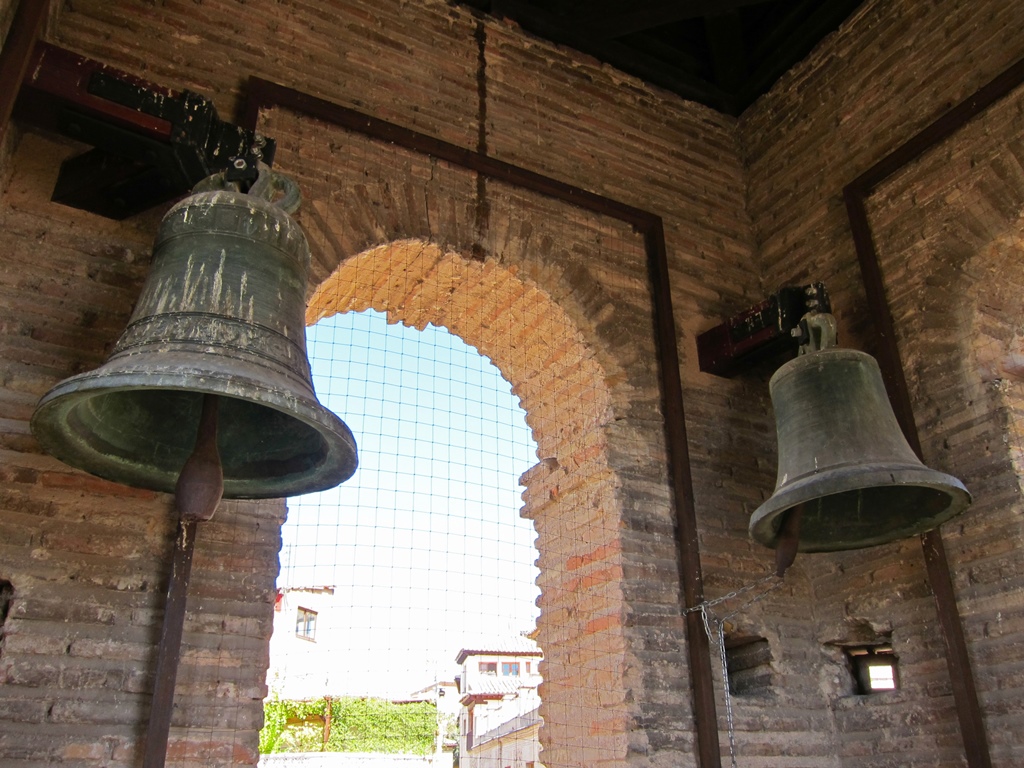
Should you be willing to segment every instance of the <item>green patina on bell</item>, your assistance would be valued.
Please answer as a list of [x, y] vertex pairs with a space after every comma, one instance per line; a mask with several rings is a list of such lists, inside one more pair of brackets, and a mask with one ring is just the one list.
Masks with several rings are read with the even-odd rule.
[[305, 346], [304, 310], [309, 251], [303, 232], [288, 214], [298, 206], [298, 191], [292, 182], [264, 167], [249, 193], [236, 192], [217, 175], [199, 184], [194, 194], [172, 208], [162, 220], [155, 243], [152, 268], [129, 323], [108, 361], [94, 371], [63, 380], [42, 398], [32, 418], [32, 429], [45, 451], [73, 466], [126, 485], [170, 492], [195, 444], [204, 395], [219, 395], [218, 447], [224, 471], [225, 498], [269, 498], [290, 496], [330, 488], [351, 477], [357, 466], [356, 442], [346, 424], [319, 403], [314, 393]]
[[810, 351], [783, 365], [770, 380], [770, 393], [775, 412], [779, 450], [777, 484], [774, 494], [753, 513], [749, 526], [751, 536], [762, 545], [777, 547], [785, 517], [799, 509], [799, 550], [808, 553], [864, 548], [926, 532], [964, 511], [972, 498], [959, 479], [924, 466], [906, 441], [892, 410], [876, 360], [863, 352], [837, 348], [827, 338], [817, 351]]

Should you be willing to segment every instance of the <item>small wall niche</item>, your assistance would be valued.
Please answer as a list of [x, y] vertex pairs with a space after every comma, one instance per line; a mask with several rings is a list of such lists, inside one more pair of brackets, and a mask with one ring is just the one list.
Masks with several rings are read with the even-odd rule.
[[867, 695], [899, 689], [898, 659], [890, 643], [871, 646], [860, 646], [848, 647], [844, 649], [852, 676], [857, 695]]
[[725, 640], [726, 655], [730, 694], [737, 696], [749, 696], [769, 693], [771, 686], [771, 669], [772, 655], [768, 640], [764, 637], [745, 635], [726, 635]]
[[826, 649], [832, 649], [829, 654], [837, 663], [845, 667], [848, 682], [842, 689], [841, 695], [856, 695], [861, 696], [897, 690], [901, 687], [898, 666], [898, 657], [894, 650], [891, 625], [877, 625], [865, 619], [848, 619], [842, 628], [823, 644]]

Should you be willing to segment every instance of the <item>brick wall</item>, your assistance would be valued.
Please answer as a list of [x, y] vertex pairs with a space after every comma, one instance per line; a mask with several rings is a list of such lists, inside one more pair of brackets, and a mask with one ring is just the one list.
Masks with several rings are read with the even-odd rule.
[[[455, 295], [424, 293], [417, 302], [399, 301], [401, 283], [359, 298], [369, 306], [395, 295], [393, 310], [408, 322], [445, 321], [501, 364], [526, 403], [546, 460], [528, 478], [544, 569], [542, 635], [547, 661], [545, 759], [549, 765], [656, 764], [691, 753], [692, 733], [667, 485], [643, 245], [629, 229], [492, 183], [482, 190], [473, 176], [431, 161], [361, 144], [311, 121], [270, 112], [264, 127], [281, 142], [278, 166], [299, 180], [308, 199], [301, 215], [314, 249], [314, 285], [327, 278], [341, 260], [367, 251], [382, 265], [401, 262], [372, 248], [412, 238], [442, 245], [442, 254], [483, 254], [488, 269], [459, 280]], [[729, 119], [667, 98], [594, 63], [524, 38], [518, 31], [443, 4], [352, 3], [322, 11], [315, 4], [137, 3], [114, 5], [97, 2], [66, 6], [54, 38], [58, 43], [167, 85], [193, 88], [211, 97], [225, 116], [238, 110], [246, 76], [257, 74], [436, 136], [664, 213], [681, 308], [680, 319], [693, 334], [693, 306], [721, 302], [722, 294], [757, 296], [735, 254], [749, 255], [743, 180]], [[178, 685], [180, 759], [201, 763], [201, 750], [217, 750], [215, 761], [230, 762], [231, 743], [246, 747], [258, 721], [258, 706], [247, 705], [242, 684], [215, 703], [236, 714], [240, 736], [215, 731], [206, 739], [198, 730], [206, 718], [226, 726], [204, 693], [215, 689], [204, 674], [200, 683]], [[537, 359], [525, 339], [551, 340], [550, 322], [582, 337]], [[130, 737], [119, 754], [82, 754], [82, 764], [129, 764]], [[68, 219], [46, 203], [46, 181], [40, 179], [31, 200], [45, 218]], [[249, 589], [268, 588], [277, 569], [255, 562]], [[80, 216], [78, 226], [99, 239], [116, 239], [108, 224]], [[144, 252], [156, 218], [129, 222]], [[113, 321], [93, 357], [78, 366], [94, 366], [119, 330]], [[496, 337], [495, 317], [515, 317], [519, 332]], [[117, 308], [125, 318], [139, 284], [128, 286]], [[98, 740], [105, 727], [98, 717], [82, 729]], [[452, 313], [466, 301], [478, 302], [480, 315]], [[714, 263], [714, 284], [693, 279]], [[54, 726], [44, 720], [31, 730], [43, 739]], [[558, 376], [560, 354], [574, 373]], [[31, 393], [19, 418], [25, 419], [38, 392]], [[21, 146], [16, 159], [27, 163], [31, 147]], [[370, 171], [361, 180], [347, 175], [351, 168]], [[37, 173], [53, 174], [53, 161]]]
[[[748, 584], [767, 572], [771, 553], [747, 541], [747, 516], [771, 491], [775, 471], [766, 366], [727, 382], [697, 371], [693, 336], [785, 283], [824, 279], [833, 293], [845, 342], [860, 347], [869, 336], [840, 193], [843, 184], [1019, 56], [1024, 14], [1012, 0], [927, 4], [904, 0], [871, 1], [738, 122], [659, 92], [595, 62], [443, 2], [109, 2], [79, 0], [63, 8], [53, 41], [170, 87], [197, 89], [230, 118], [243, 104], [246, 77], [261, 76], [655, 212], [664, 218], [677, 323], [706, 587], [712, 597]], [[629, 229], [415, 155], [375, 145], [282, 110], [270, 110], [261, 125], [280, 142], [278, 167], [299, 180], [307, 199], [300, 215], [314, 251], [312, 291], [344, 264], [370, 266], [371, 284], [330, 309], [381, 306], [405, 323], [447, 322], [498, 362], [526, 405], [545, 460], [527, 476], [526, 510], [537, 524], [543, 569], [541, 639], [548, 662], [542, 759], [549, 765], [693, 765], [693, 729], [643, 251]], [[0, 470], [5, 473], [0, 576], [15, 588], [0, 663], [0, 759], [13, 765], [62, 760], [84, 766], [133, 764], [145, 718], [171, 531], [168, 499], [99, 484], [41, 455], [26, 428], [35, 401], [54, 381], [100, 362], [122, 328], [141, 284], [159, 211], [116, 224], [47, 203], [59, 157], [71, 148], [27, 134], [4, 166], [0, 237], [9, 267], [2, 271]], [[1020, 456], [1013, 388], [974, 375], [974, 367], [1012, 366], [1016, 304], [990, 305], [979, 254], [1005, 260], [1017, 222], [1000, 194], [1017, 179], [1005, 139], [1020, 135], [1016, 101], [950, 145], [946, 159], [894, 180], [871, 201], [908, 366], [930, 463], [961, 474], [980, 500], [948, 533], [957, 587], [992, 726], [1013, 721], [1020, 607], [1000, 585], [1021, 573], [1013, 548], [997, 545], [1018, 535], [1012, 468]], [[962, 760], [941, 646], [916, 541], [861, 553], [801, 557], [783, 585], [730, 617], [728, 636], [768, 640], [767, 685], [735, 697], [736, 744], [744, 766], [958, 764]], [[175, 765], [245, 764], [254, 758], [281, 510], [270, 504], [227, 504], [200, 537], [174, 732]], [[892, 634], [907, 685], [901, 692], [869, 700], [854, 699], [837, 645], [865, 632]], [[988, 222], [950, 266], [931, 248], [966, 211]], [[951, 343], [931, 322], [953, 284], [963, 287]], [[556, 327], [571, 333], [554, 358], [527, 352]], [[1000, 728], [996, 753], [1003, 766], [1020, 760], [1014, 729]], [[974, 157], [988, 172], [962, 180]], [[584, 375], [592, 385], [557, 388]]]
[[[155, 214], [122, 225], [51, 205], [48, 198], [57, 160], [70, 150], [29, 135], [21, 138], [0, 212], [5, 265], [0, 283], [4, 303], [0, 437], [2, 483], [0, 577], [14, 588], [0, 645], [0, 754], [6, 764], [134, 765], [149, 709], [156, 639], [159, 634], [174, 528], [169, 496], [132, 489], [85, 476], [40, 453], [27, 427], [36, 400], [57, 380], [99, 364], [123, 328], [147, 268]], [[265, 686], [260, 667], [265, 661], [279, 544], [280, 502], [224, 505], [213, 522], [203, 525], [198, 538], [171, 752], [201, 751], [205, 742], [215, 742], [214, 751], [232, 750], [237, 760], [253, 757]], [[191, 764], [210, 765], [204, 756]]]
[[[1024, 745], [1010, 724], [1019, 714], [1020, 683], [1016, 673], [1021, 597], [1014, 581], [1020, 577], [1020, 490], [1014, 465], [1019, 445], [1016, 380], [1012, 360], [1019, 319], [1018, 300], [1008, 298], [1019, 281], [1022, 103], [1020, 90], [885, 183], [868, 199], [868, 207], [927, 464], [959, 476], [974, 494], [974, 507], [942, 528], [996, 766], [1018, 765], [1024, 757]], [[750, 205], [767, 285], [825, 279], [841, 324], [841, 342], [858, 348], [871, 343], [865, 303], [841, 194], [847, 183], [1023, 55], [1024, 7], [1014, 2], [961, 3], [871, 2], [743, 116], [739, 128], [750, 173]], [[835, 734], [832, 746], [842, 765], [963, 764], [963, 752], [936, 614], [918, 542], [912, 540], [861, 552], [805, 557], [802, 567], [812, 581], [816, 616], [820, 687], [832, 705]], [[835, 642], [852, 642], [865, 635], [890, 635], [901, 665], [902, 691], [873, 697], [854, 697]], [[804, 664], [807, 651], [783, 642], [781, 665]]]

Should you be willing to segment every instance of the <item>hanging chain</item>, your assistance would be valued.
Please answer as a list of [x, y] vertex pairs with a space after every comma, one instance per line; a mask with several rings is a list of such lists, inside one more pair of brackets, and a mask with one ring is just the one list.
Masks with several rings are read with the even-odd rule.
[[[705, 600], [697, 605], [684, 610], [684, 615], [698, 611], [703, 611], [707, 608], [713, 607], [722, 603], [728, 602], [739, 596], [755, 589], [762, 585], [777, 579], [781, 583], [782, 579], [778, 578], [773, 571], [758, 580], [712, 600]], [[763, 595], [739, 606], [736, 610], [744, 607], [761, 599]], [[766, 594], [772, 590], [766, 590]]]
[[[752, 583], [710, 601], [706, 600], [697, 605], [684, 610], [684, 615], [695, 612], [700, 612], [703, 625], [710, 642], [717, 646], [722, 670], [730, 758], [732, 768], [738, 768], [736, 754], [734, 719], [724, 635], [726, 622], [741, 610], [760, 601], [776, 588], [783, 583], [783, 579], [773, 572]], [[729, 613], [719, 618], [711, 609], [715, 606], [732, 600], [773, 581], [768, 588], [737, 606]], [[715, 630], [711, 629], [714, 623]]]

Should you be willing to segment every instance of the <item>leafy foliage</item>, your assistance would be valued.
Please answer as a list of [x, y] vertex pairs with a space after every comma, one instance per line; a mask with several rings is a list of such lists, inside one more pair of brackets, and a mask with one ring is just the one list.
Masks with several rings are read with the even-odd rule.
[[[260, 733], [259, 751], [262, 755], [275, 752], [310, 751], [320, 751], [322, 743], [322, 731], [326, 709], [326, 701], [322, 699], [311, 701], [281, 700], [275, 697], [264, 702], [264, 726]], [[294, 736], [287, 739], [282, 738], [287, 730], [308, 730], [304, 726], [318, 720], [320, 724], [319, 741], [316, 745], [308, 749], [284, 748], [293, 744]]]
[[[396, 704], [382, 699], [343, 697], [336, 699], [320, 699], [312, 701], [296, 701], [273, 698], [265, 702], [265, 724], [260, 736], [260, 753], [265, 754], [276, 752], [365, 752], [429, 754], [434, 750], [438, 724], [436, 706], [431, 702]], [[326, 743], [324, 739], [328, 704], [330, 708], [330, 726]]]

